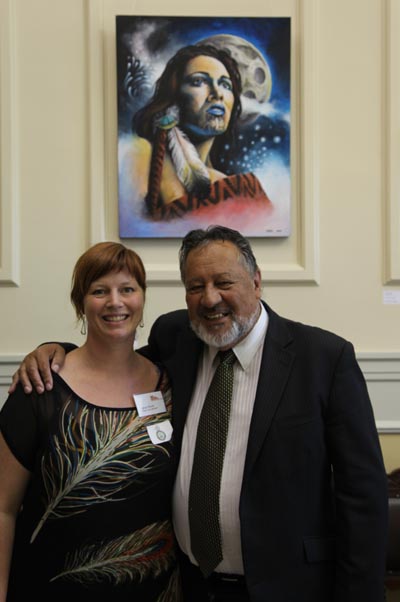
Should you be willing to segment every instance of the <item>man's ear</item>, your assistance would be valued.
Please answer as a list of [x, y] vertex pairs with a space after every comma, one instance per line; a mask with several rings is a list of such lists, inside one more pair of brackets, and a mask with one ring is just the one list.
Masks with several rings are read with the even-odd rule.
[[260, 298], [262, 294], [262, 280], [261, 273], [259, 269], [257, 269], [253, 279], [254, 286], [256, 293], [257, 298]]

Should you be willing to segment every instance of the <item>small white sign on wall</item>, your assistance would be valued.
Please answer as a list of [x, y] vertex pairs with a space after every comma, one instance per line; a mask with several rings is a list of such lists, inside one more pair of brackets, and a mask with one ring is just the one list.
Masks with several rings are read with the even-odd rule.
[[383, 304], [386, 305], [400, 305], [400, 290], [384, 290], [383, 293]]

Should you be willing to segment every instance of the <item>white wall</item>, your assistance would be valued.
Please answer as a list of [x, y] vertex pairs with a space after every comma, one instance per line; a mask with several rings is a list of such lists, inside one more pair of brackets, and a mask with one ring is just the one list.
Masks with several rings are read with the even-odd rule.
[[[251, 0], [234, 8], [230, 0], [218, 2], [219, 15], [291, 15], [293, 23], [293, 134], [294, 195], [293, 200], [293, 235], [289, 238], [253, 242], [265, 276], [264, 297], [280, 314], [336, 331], [354, 343], [371, 392], [377, 419], [382, 428], [400, 429], [400, 305], [385, 305], [382, 301], [383, 290], [400, 291], [400, 190], [395, 159], [399, 159], [399, 118], [394, 111], [399, 95], [399, 52], [391, 32], [399, 22], [399, 0]], [[1, 100], [1, 246], [0, 383], [2, 400], [16, 360], [43, 340], [80, 340], [68, 299], [70, 275], [75, 261], [87, 246], [101, 239], [118, 239], [117, 217], [116, 160], [115, 56], [113, 32], [115, 14], [214, 14], [215, 2], [207, 0], [191, 8], [178, 0], [169, 3], [119, 0], [0, 0], [1, 14], [3, 46]], [[150, 283], [143, 341], [154, 318], [161, 312], [184, 306], [184, 295], [177, 276], [176, 257], [179, 241], [126, 241], [140, 252], [149, 268]]]

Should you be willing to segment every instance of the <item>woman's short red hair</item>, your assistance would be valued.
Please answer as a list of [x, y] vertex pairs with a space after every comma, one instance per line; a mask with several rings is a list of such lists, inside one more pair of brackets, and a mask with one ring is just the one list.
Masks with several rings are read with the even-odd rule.
[[120, 243], [110, 242], [100, 242], [89, 248], [78, 260], [75, 265], [72, 278], [71, 295], [71, 301], [75, 309], [78, 319], [82, 318], [84, 314], [84, 298], [87, 293], [92, 282], [111, 272], [118, 272], [125, 270], [134, 277], [145, 294], [146, 288], [146, 275], [144, 266], [142, 260], [136, 252], [126, 247]]

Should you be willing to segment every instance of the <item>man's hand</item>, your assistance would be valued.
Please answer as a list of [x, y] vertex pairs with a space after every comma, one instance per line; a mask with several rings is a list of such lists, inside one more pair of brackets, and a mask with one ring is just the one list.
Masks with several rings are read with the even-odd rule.
[[23, 387], [25, 393], [31, 393], [33, 385], [38, 393], [43, 393], [45, 389], [49, 391], [53, 386], [53, 381], [50, 368], [57, 373], [65, 361], [65, 349], [56, 343], [48, 343], [37, 348], [26, 356], [18, 369], [13, 376], [12, 383], [7, 393], [13, 393], [19, 380]]

